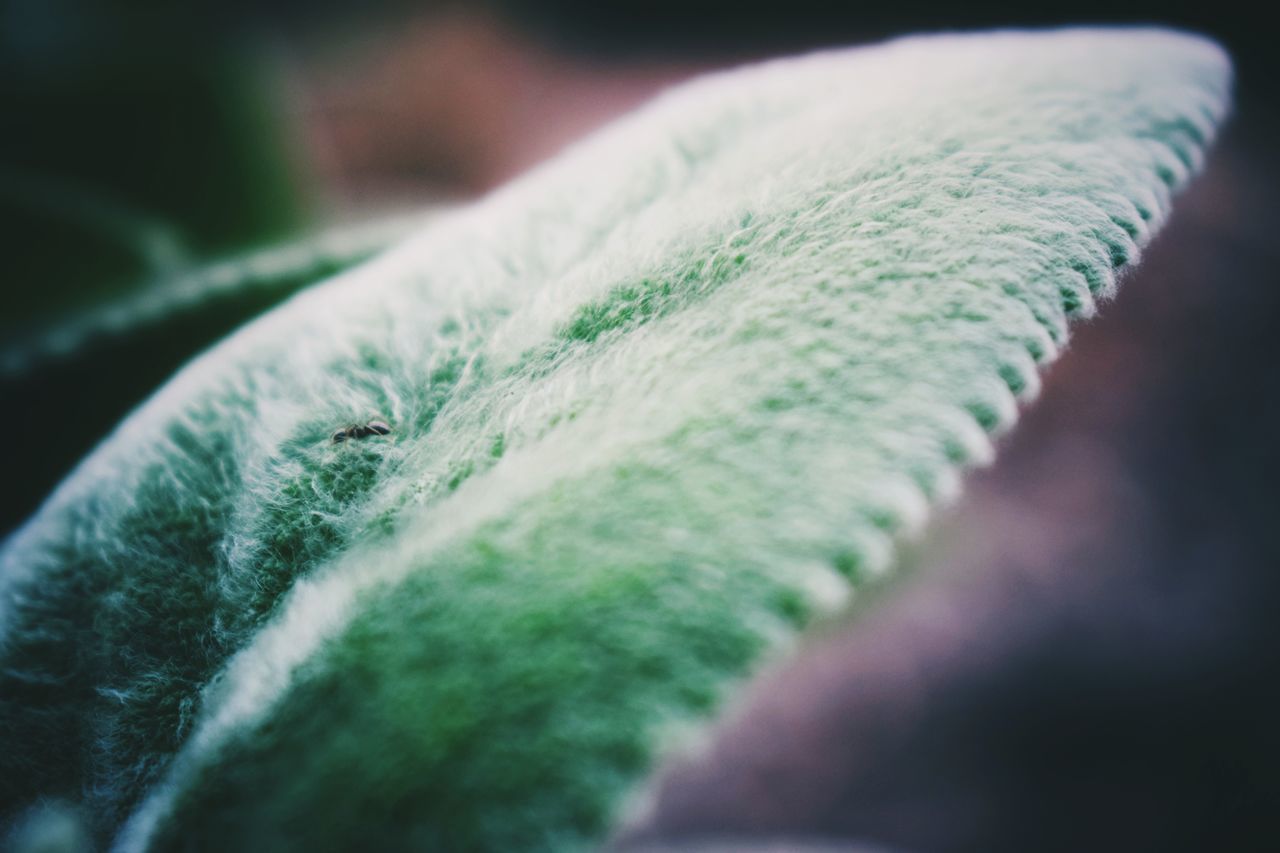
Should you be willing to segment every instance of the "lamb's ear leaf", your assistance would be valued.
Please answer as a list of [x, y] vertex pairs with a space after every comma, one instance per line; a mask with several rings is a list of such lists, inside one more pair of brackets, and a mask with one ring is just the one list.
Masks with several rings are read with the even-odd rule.
[[[894, 538], [919, 528], [932, 504], [952, 493], [962, 467], [990, 458], [989, 433], [1007, 427], [1066, 337], [1069, 315], [1086, 313], [1165, 215], [1172, 190], [1196, 167], [1227, 105], [1229, 63], [1203, 39], [1153, 30], [1008, 33], [912, 40], [749, 67], [684, 85], [479, 204], [439, 220], [401, 248], [292, 300], [183, 370], [87, 461], [3, 552], [8, 759], [41, 794], [84, 792], [105, 836], [131, 811], [117, 838], [123, 850], [208, 843], [266, 848], [567, 849], [598, 841], [623, 812], [673, 733], [712, 714], [732, 685], [892, 563]], [[334, 444], [333, 429], [378, 419], [392, 432]]]

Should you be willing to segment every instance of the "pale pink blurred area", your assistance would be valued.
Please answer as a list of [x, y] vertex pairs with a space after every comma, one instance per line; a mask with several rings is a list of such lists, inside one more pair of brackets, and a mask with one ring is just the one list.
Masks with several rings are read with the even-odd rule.
[[502, 184], [671, 85], [714, 66], [707, 61], [588, 57], [559, 50], [489, 13], [460, 9], [415, 15], [390, 30], [375, 30], [351, 41], [324, 39], [292, 54], [286, 75], [287, 106], [324, 203], [331, 211], [401, 208], [437, 199], [454, 200], [475, 196]]

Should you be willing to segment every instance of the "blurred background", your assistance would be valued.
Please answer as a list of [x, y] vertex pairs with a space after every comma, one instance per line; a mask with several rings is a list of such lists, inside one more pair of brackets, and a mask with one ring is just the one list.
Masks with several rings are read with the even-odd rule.
[[0, 316], [0, 395], [9, 436], [32, 451], [11, 455], [0, 501], [0, 533], [14, 529], [107, 430], [191, 356], [302, 286], [366, 258], [440, 209], [484, 193], [674, 82], [701, 71], [786, 52], [866, 42], [913, 31], [1070, 23], [1164, 23], [1214, 34], [1232, 50], [1239, 65], [1242, 112], [1259, 126], [1273, 124], [1274, 65], [1268, 29], [1218, 3], [1176, 8], [1157, 3], [1012, 4], [754, 2], [642, 0], [373, 0], [364, 4], [294, 0], [168, 3], [157, 0], [0, 0], [0, 105], [6, 120], [0, 139], [0, 226], [6, 236], [1, 271], [6, 300]]
[[11, 531], [106, 432], [187, 359], [293, 291], [370, 256], [438, 210], [493, 188], [668, 85], [697, 72], [775, 54], [872, 41], [914, 31], [1071, 23], [1164, 23], [1214, 34], [1234, 52], [1240, 70], [1241, 115], [1270, 132], [1275, 74], [1269, 29], [1219, 3], [1177, 8], [1158, 3], [949, 4], [631, 0], [373, 0], [364, 4], [294, 0], [168, 3], [157, 0], [0, 0], [0, 219], [5, 309], [0, 315], [0, 396], [8, 435], [29, 451], [9, 455], [7, 487], [0, 491], [0, 532]]
[[1093, 3], [769, 3], [675, 0], [417, 0], [163, 3], [158, 0], [0, 0], [0, 282], [0, 400], [6, 433], [0, 535], [13, 531], [84, 454], [184, 361], [296, 290], [370, 256], [441, 211], [494, 188], [670, 84], [708, 69], [784, 53], [932, 30], [1090, 23], [1161, 23], [1211, 34], [1237, 61], [1237, 111], [1209, 163], [1138, 270], [1051, 373], [1042, 400], [926, 542], [908, 545], [905, 579], [863, 600], [847, 623], [830, 626], [794, 664], [769, 676], [701, 758], [669, 769], [651, 812], [616, 842], [624, 848], [684, 849], [707, 843], [866, 844], [891, 850], [1280, 849], [1280, 708], [1273, 685], [1280, 674], [1280, 538], [1270, 527], [1280, 507], [1277, 248], [1279, 114], [1273, 29], [1229, 4]]

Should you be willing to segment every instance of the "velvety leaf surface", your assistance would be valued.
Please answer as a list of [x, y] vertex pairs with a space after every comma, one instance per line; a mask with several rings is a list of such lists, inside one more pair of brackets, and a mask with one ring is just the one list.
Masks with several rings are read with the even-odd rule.
[[[1196, 167], [1226, 108], [1229, 64], [1213, 44], [1165, 31], [1076, 31], [916, 39], [759, 65], [702, 79], [675, 90], [486, 200], [437, 221], [399, 249], [296, 298], [193, 363], [118, 429], [3, 549], [3, 780], [6, 810], [45, 795], [84, 801], [99, 834], [126, 849], [570, 849], [596, 842], [625, 812], [657, 757], [716, 709], [730, 687], [892, 561], [893, 538], [922, 524], [930, 504], [955, 492], [961, 467], [990, 458], [988, 433], [1007, 426], [1065, 340], [1070, 316], [1088, 313], [1166, 214], [1171, 193]], [[359, 428], [378, 419], [392, 426], [387, 436]]]

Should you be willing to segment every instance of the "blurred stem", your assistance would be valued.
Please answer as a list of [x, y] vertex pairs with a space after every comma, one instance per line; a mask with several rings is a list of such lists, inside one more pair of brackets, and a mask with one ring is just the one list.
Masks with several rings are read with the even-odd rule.
[[0, 170], [0, 203], [12, 204], [18, 212], [28, 211], [105, 237], [134, 255], [151, 274], [159, 275], [175, 271], [188, 260], [188, 253], [175, 229], [171, 224], [137, 210], [118, 200], [96, 192], [86, 186], [71, 183], [52, 176], [11, 172]]
[[433, 213], [419, 213], [337, 228], [306, 238], [232, 256], [182, 272], [170, 266], [112, 298], [58, 319], [35, 332], [0, 347], [0, 377], [11, 379], [37, 369], [48, 360], [72, 358], [105, 337], [130, 335], [144, 328], [160, 326], [175, 316], [195, 311], [213, 300], [234, 300], [247, 291], [255, 291], [254, 306], [269, 296], [279, 300], [304, 286], [344, 270], [376, 254], [423, 224]]

